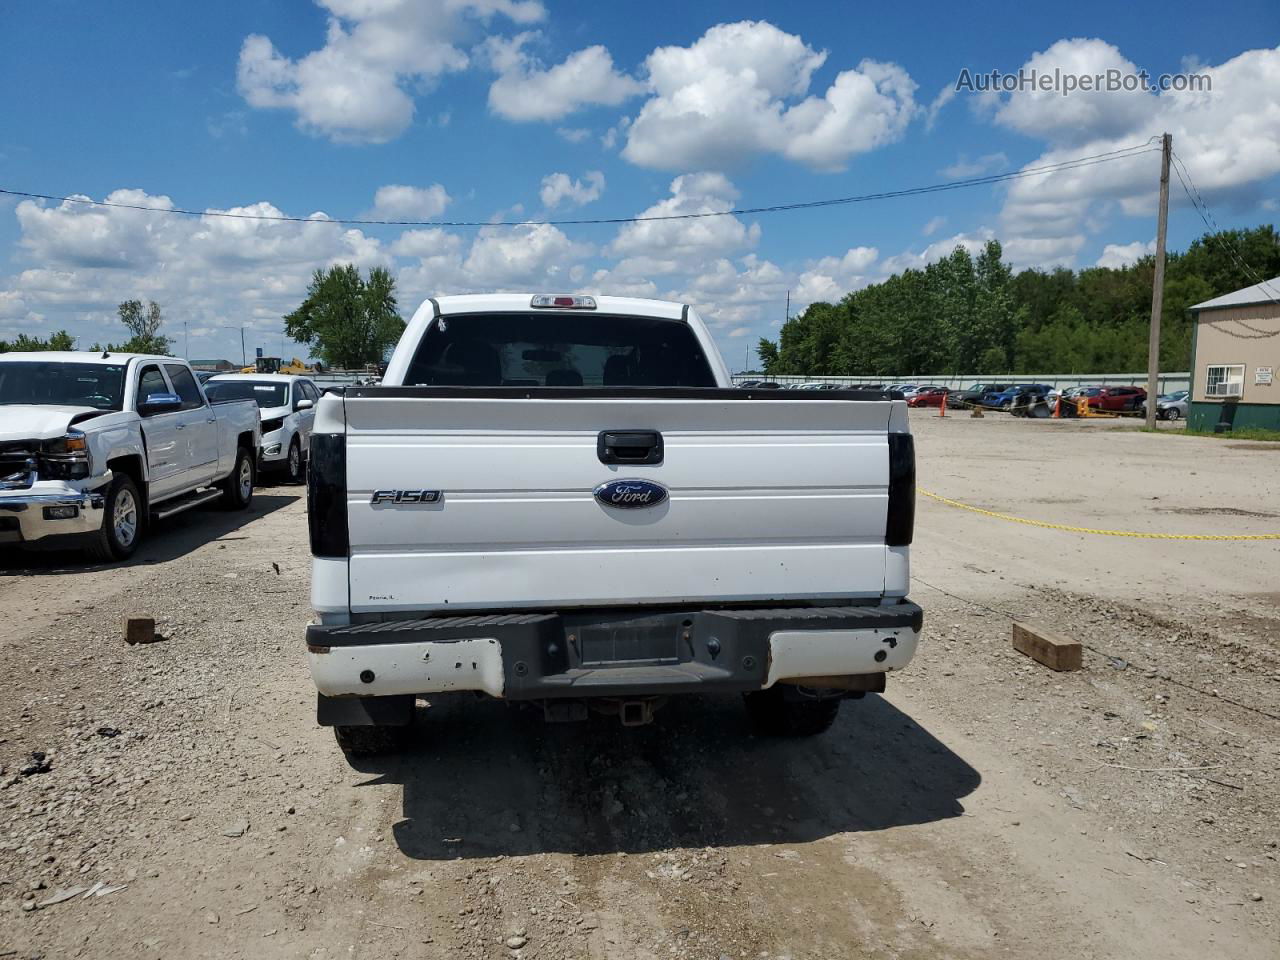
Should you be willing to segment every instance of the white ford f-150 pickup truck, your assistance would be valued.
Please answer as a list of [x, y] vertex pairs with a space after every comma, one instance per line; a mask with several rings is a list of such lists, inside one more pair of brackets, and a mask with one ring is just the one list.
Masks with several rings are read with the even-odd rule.
[[135, 551], [149, 518], [161, 519], [218, 497], [231, 508], [247, 508], [252, 496], [259, 434], [258, 407], [250, 400], [211, 404], [186, 361], [171, 357], [99, 352], [0, 353], [0, 545], [53, 547], [80, 544], [99, 561], [126, 559]]
[[379, 387], [352, 387], [319, 400], [312, 438], [308, 495], [315, 621], [307, 630], [308, 658], [318, 693], [318, 719], [350, 754], [397, 746], [413, 718], [416, 697], [463, 691], [540, 704], [548, 720], [579, 719], [593, 708], [639, 725], [670, 695], [741, 691], [755, 729], [765, 734], [813, 734], [830, 727], [842, 699], [884, 690], [885, 675], [911, 661], [921, 631], [922, 611], [907, 599], [916, 466], [905, 404], [897, 394], [860, 391], [758, 391], [735, 388], [697, 312], [679, 303], [602, 296], [486, 295], [428, 299], [408, 324]]

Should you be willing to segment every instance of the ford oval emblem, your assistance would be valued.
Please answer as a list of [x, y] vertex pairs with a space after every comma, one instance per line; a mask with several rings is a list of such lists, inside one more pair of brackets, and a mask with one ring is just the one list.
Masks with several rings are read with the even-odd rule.
[[593, 490], [596, 500], [607, 506], [627, 509], [657, 506], [668, 499], [668, 489], [658, 483], [643, 479], [619, 479], [600, 484]]

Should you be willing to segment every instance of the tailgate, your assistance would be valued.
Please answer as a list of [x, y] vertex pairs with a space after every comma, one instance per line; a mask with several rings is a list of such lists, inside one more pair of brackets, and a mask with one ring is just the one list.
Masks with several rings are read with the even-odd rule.
[[[694, 603], [880, 596], [885, 581], [889, 399], [748, 399], [734, 390], [708, 390], [696, 397], [637, 391], [628, 396], [558, 395], [516, 390], [485, 395], [449, 388], [375, 388], [348, 392], [345, 400], [350, 599], [352, 612], [534, 608], [637, 603]], [[599, 449], [601, 432], [657, 432], [663, 441], [661, 463], [605, 463]], [[628, 510], [603, 504], [592, 493], [602, 483], [624, 479], [652, 480], [670, 492], [662, 503]]]

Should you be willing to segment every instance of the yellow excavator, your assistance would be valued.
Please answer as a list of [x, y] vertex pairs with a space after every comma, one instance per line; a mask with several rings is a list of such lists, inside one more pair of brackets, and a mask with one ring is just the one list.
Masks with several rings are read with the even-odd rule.
[[320, 365], [309, 366], [296, 356], [286, 363], [279, 357], [257, 357], [254, 365], [243, 367], [240, 372], [244, 374], [280, 374], [301, 375], [321, 373], [322, 369]]

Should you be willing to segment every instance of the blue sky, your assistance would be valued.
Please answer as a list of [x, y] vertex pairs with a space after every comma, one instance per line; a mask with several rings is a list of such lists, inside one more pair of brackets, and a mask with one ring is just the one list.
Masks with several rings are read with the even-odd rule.
[[[214, 5], [48, 3], [8, 5], [0, 45], [0, 187], [172, 207], [318, 216], [306, 225], [186, 218], [0, 198], [0, 337], [68, 328], [86, 344], [120, 335], [113, 305], [125, 297], [154, 298], [165, 307], [171, 334], [195, 356], [239, 357], [241, 325], [249, 345], [282, 350], [280, 316], [299, 302], [311, 271], [335, 262], [388, 266], [397, 274], [405, 316], [429, 294], [495, 289], [621, 293], [691, 300], [703, 310], [735, 369], [759, 336], [775, 336], [788, 289], [796, 309], [995, 236], [1016, 267], [1127, 263], [1147, 249], [1154, 233], [1155, 154], [994, 187], [806, 212], [623, 227], [342, 228], [321, 217], [476, 220], [630, 216], [644, 213], [701, 212], [894, 189], [1086, 156], [1142, 142], [1165, 129], [1224, 226], [1274, 222], [1280, 181], [1280, 10], [1272, 1], [1164, 9], [1150, 4], [988, 5], [980, 12], [954, 3], [875, 6], [735, 3], [612, 5], [525, 0], [298, 0]], [[942, 95], [962, 69], [1014, 71], [1025, 65], [1093, 72], [1111, 68], [1207, 72], [1215, 85], [1207, 94]], [[1174, 182], [1169, 244], [1180, 249], [1204, 229]]]

